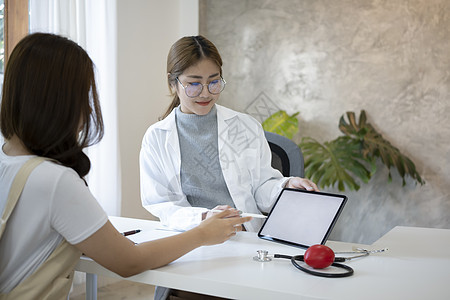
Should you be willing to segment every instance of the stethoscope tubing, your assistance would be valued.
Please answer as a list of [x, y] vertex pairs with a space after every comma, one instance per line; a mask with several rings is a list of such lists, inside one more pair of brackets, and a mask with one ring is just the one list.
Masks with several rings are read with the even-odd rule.
[[346, 270], [346, 272], [340, 273], [328, 273], [317, 271], [312, 270], [304, 267], [297, 263], [297, 261], [304, 261], [304, 255], [291, 256], [279, 254], [274, 254], [274, 258], [279, 258], [290, 259], [292, 264], [298, 269], [312, 275], [317, 276], [331, 278], [339, 278], [346, 277], [350, 276], [354, 274], [354, 270], [349, 266], [341, 264], [337, 262], [343, 262], [347, 259], [343, 257], [336, 257], [334, 261], [331, 265], [332, 266]]

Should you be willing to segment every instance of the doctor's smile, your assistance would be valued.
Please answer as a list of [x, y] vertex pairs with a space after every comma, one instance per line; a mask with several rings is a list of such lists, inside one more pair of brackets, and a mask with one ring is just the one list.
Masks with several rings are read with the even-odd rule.
[[211, 100], [206, 102], [195, 101], [195, 103], [200, 105], [203, 106], [207, 106], [213, 101]]

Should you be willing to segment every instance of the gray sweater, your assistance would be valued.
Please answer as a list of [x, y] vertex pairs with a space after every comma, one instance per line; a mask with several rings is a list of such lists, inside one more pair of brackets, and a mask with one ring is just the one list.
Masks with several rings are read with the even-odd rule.
[[225, 182], [219, 160], [218, 141], [217, 111], [214, 105], [210, 112], [206, 115], [186, 114], [181, 111], [179, 106], [176, 110], [176, 122], [180, 146], [181, 158], [181, 184], [183, 192], [187, 197], [188, 202], [195, 207], [203, 207], [211, 209], [218, 205], [228, 205], [235, 207]]

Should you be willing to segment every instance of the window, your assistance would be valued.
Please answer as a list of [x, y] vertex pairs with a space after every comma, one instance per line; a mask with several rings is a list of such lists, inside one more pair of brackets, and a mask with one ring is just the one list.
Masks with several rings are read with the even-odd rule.
[[[0, 0], [3, 5], [3, 10], [2, 10], [4, 18], [2, 20], [2, 28], [3, 26], [2, 34], [4, 38], [2, 41], [4, 41], [3, 56], [3, 65], [7, 65], [7, 60], [14, 47], [18, 42], [22, 38], [28, 33], [28, 15], [29, 17], [28, 8], [29, 4], [28, 3], [29, 0]], [[3, 67], [2, 72], [3, 74]]]

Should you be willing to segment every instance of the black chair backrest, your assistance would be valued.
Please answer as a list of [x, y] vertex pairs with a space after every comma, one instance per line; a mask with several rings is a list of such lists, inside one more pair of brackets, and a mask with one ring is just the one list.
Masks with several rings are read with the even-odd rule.
[[301, 151], [300, 147], [291, 140], [285, 137], [271, 132], [265, 131], [265, 136], [267, 140], [272, 153], [272, 166], [280, 171], [285, 177], [294, 176], [300, 177], [304, 177], [304, 162], [303, 155]]

